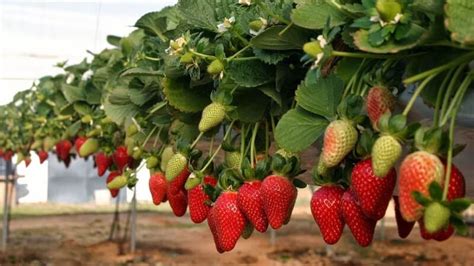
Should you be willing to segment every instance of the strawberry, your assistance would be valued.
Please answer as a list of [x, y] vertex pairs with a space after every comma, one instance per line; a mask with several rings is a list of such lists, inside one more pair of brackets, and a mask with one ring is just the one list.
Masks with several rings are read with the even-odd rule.
[[403, 13], [402, 6], [399, 0], [378, 0], [375, 5], [377, 12], [381, 19], [385, 22], [390, 22], [394, 20], [397, 15]]
[[56, 152], [59, 157], [62, 161], [66, 161], [69, 156], [70, 151], [72, 147], [72, 143], [68, 140], [62, 140], [56, 144]]
[[14, 152], [12, 150], [8, 150], [4, 153], [4, 157], [3, 155], [5, 161], [10, 161], [14, 155]]
[[186, 212], [188, 204], [187, 197], [187, 191], [184, 189], [180, 190], [175, 194], [170, 193], [170, 191], [168, 188], [167, 194], [167, 198], [174, 214], [175, 214], [175, 216], [179, 217], [183, 216]]
[[374, 174], [379, 177], [383, 177], [387, 175], [391, 170], [394, 166], [396, 162], [400, 157], [402, 153], [402, 147], [398, 141], [392, 136], [388, 135], [383, 135], [376, 140], [373, 146], [371, 155], [372, 157], [372, 163]]
[[349, 228], [358, 244], [363, 247], [367, 247], [372, 241], [376, 224], [376, 221], [365, 216], [357, 202], [355, 197], [351, 190], [344, 192], [342, 199], [342, 211], [344, 219]]
[[30, 164], [32, 160], [31, 161], [31, 157], [27, 156], [26, 158], [25, 156], [24, 162], [25, 160], [25, 165], [27, 168]]
[[166, 196], [167, 190], [168, 183], [167, 185], [166, 179], [163, 173], [159, 172], [156, 172], [150, 177], [149, 182], [149, 188], [152, 198], [153, 202], [155, 205], [159, 205], [163, 200]]
[[80, 148], [79, 152], [79, 156], [84, 157], [90, 156], [91, 155], [97, 152], [99, 148], [99, 142], [97, 139], [93, 138], [88, 138], [82, 145]]
[[214, 216], [214, 208], [211, 208], [207, 219], [208, 223], [208, 225], [213, 236], [214, 241], [216, 248], [216, 249], [219, 253], [223, 253], [224, 252], [219, 241], [219, 238], [218, 233], [216, 228], [216, 224]]
[[238, 207], [237, 200], [238, 195], [237, 192], [229, 191], [224, 191], [217, 199], [213, 208], [213, 216], [216, 230], [218, 238], [218, 242], [223, 252], [230, 251], [235, 247], [236, 243], [244, 231], [245, 226], [246, 222], [245, 218], [243, 214]]
[[271, 175], [264, 179], [261, 186], [260, 191], [262, 197], [264, 210], [270, 225], [274, 229], [280, 228], [283, 224], [287, 223], [291, 214], [297, 195], [297, 190], [293, 184], [291, 183], [289, 179], [283, 176], [275, 175]]
[[240, 152], [234, 151], [232, 152], [226, 152], [225, 155], [224, 161], [227, 167], [230, 168], [235, 169], [239, 169], [240, 167]]
[[330, 123], [326, 129], [324, 137], [322, 153], [321, 157], [324, 164], [328, 167], [333, 167], [339, 164], [344, 158], [354, 147], [357, 141], [358, 137], [358, 133], [356, 129], [352, 126], [350, 122], [343, 120], [337, 120]]
[[98, 174], [99, 176], [103, 176], [107, 170], [112, 164], [113, 162], [111, 156], [107, 156], [105, 153], [101, 152], [100, 152], [95, 155], [95, 161], [97, 166]]
[[128, 165], [129, 165], [132, 160], [130, 156], [128, 155], [127, 148], [124, 146], [118, 146], [112, 156], [113, 161], [119, 171], [123, 171], [124, 168]]
[[418, 220], [420, 230], [420, 234], [422, 238], [426, 240], [430, 240], [432, 239], [438, 241], [442, 241], [446, 240], [451, 237], [454, 233], [454, 227], [451, 225], [435, 233], [429, 233], [426, 229], [422, 218]]
[[[112, 171], [114, 172], [110, 172], [109, 176], [107, 178], [106, 182], [107, 184], [113, 180], [118, 176], [120, 176], [121, 173], [117, 171]], [[115, 198], [118, 194], [120, 190], [118, 189], [109, 189], [110, 192], [112, 197]]]
[[188, 162], [186, 157], [180, 153], [175, 153], [169, 160], [166, 167], [166, 177], [168, 181], [172, 181], [173, 180], [185, 170], [187, 169], [187, 166]]
[[174, 194], [180, 193], [179, 192], [179, 191], [184, 189], [185, 184], [190, 174], [189, 169], [188, 171], [187, 165], [172, 181], [168, 181], [168, 189], [169, 193]]
[[211, 200], [204, 190], [204, 185], [207, 184], [213, 186], [215, 186], [217, 182], [212, 176], [206, 176], [204, 179], [204, 184], [200, 184], [193, 188], [188, 191], [188, 197], [189, 211], [191, 220], [195, 223], [201, 223], [207, 219], [211, 206], [207, 203]]
[[400, 168], [399, 191], [400, 210], [403, 217], [406, 221], [413, 222], [419, 219], [423, 213], [423, 206], [421, 205], [413, 198], [412, 193], [416, 190], [426, 197], [429, 197], [428, 187], [434, 181], [442, 184], [444, 167], [438, 157], [425, 151], [417, 151], [407, 156], [403, 161]]
[[222, 122], [225, 118], [226, 113], [225, 106], [220, 103], [214, 102], [206, 106], [202, 112], [202, 116], [198, 126], [200, 132], [205, 132], [218, 125]]
[[78, 136], [80, 137], [77, 137], [74, 144], [75, 148], [77, 154], [79, 154], [80, 149], [87, 139], [87, 137], [82, 136]]
[[375, 86], [370, 89], [367, 96], [366, 101], [367, 110], [368, 116], [374, 128], [378, 129], [377, 128], [378, 123], [381, 116], [387, 113], [391, 113], [395, 107], [396, 100], [393, 94], [385, 87], [379, 86]]
[[393, 196], [394, 201], [395, 205], [395, 215], [397, 224], [397, 228], [399, 236], [404, 239], [409, 235], [413, 228], [415, 224], [415, 222], [408, 222], [404, 220], [401, 214], [399, 204], [399, 200], [398, 196]]
[[112, 179], [107, 182], [107, 188], [110, 190], [116, 189], [120, 189], [124, 187], [128, 184], [128, 180], [127, 176], [123, 175], [118, 175], [120, 176], [116, 176]]
[[341, 201], [345, 190], [339, 186], [333, 185], [325, 185], [313, 193], [311, 201], [311, 210], [313, 217], [319, 228], [325, 242], [331, 245], [337, 243], [343, 233], [344, 221], [342, 214]]
[[71, 162], [71, 156], [69, 156], [66, 158], [67, 159], [63, 161], [67, 169], [68, 167], [69, 169], [69, 166]]
[[451, 213], [449, 208], [448, 208], [439, 202], [432, 202], [425, 208], [423, 216], [423, 220], [426, 231], [430, 233], [434, 233], [438, 231], [442, 228], [449, 223], [449, 218]]
[[172, 146], [167, 146], [163, 151], [161, 157], [160, 167], [162, 171], [166, 171], [166, 168], [167, 164], [173, 155], [174, 155], [173, 148]]
[[392, 196], [392, 194], [396, 184], [396, 172], [394, 168], [391, 169], [385, 177], [377, 177], [374, 173], [372, 166], [372, 159], [367, 159], [357, 163], [352, 170], [351, 179], [351, 187], [354, 194], [359, 201], [362, 212], [368, 217], [374, 220], [378, 220], [384, 217], [387, 208]]
[[41, 150], [37, 152], [38, 156], [40, 160], [40, 164], [41, 164], [46, 160], [47, 160], [49, 156], [47, 152], [43, 150]]
[[218, 59], [215, 59], [209, 64], [207, 68], [207, 72], [212, 75], [217, 75], [221, 73], [224, 69], [224, 65], [222, 61]]
[[268, 221], [265, 212], [262, 199], [261, 190], [262, 182], [258, 180], [253, 181], [247, 181], [239, 188], [238, 193], [237, 203], [239, 208], [248, 220], [253, 226], [256, 230], [263, 233], [267, 230], [268, 225]]

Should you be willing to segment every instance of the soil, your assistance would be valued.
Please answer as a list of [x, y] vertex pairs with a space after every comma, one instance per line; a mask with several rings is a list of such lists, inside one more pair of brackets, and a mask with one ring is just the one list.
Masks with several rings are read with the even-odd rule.
[[[270, 234], [254, 233], [249, 240], [240, 239], [233, 251], [222, 255], [216, 252], [207, 223], [196, 225], [191, 223], [188, 217], [178, 218], [168, 213], [138, 213], [137, 234], [137, 251], [133, 254], [126, 254], [129, 248], [128, 243], [108, 240], [112, 214], [87, 214], [14, 219], [11, 224], [11, 236], [7, 252], [0, 252], [0, 265], [132, 265], [176, 265], [180, 264], [223, 265], [237, 264], [252, 265], [374, 265], [471, 265], [474, 261], [474, 239], [456, 236], [444, 242], [424, 241], [419, 236], [417, 227], [407, 240], [399, 240], [395, 227], [385, 228], [385, 240], [381, 240], [381, 231], [379, 226], [374, 243], [368, 248], [358, 248], [347, 229], [338, 244], [327, 249], [311, 216], [307, 214], [295, 214], [290, 223], [277, 232], [275, 244], [270, 243]], [[124, 213], [120, 215], [123, 229], [126, 217]]]

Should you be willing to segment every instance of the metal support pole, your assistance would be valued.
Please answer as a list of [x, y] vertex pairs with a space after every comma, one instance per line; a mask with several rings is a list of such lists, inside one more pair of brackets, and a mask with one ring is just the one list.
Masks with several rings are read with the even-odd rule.
[[135, 253], [136, 249], [136, 233], [137, 211], [136, 192], [136, 188], [134, 188], [133, 196], [132, 201], [131, 226], [130, 250], [132, 254]]
[[381, 241], [384, 241], [385, 239], [385, 218], [384, 216], [381, 220], [380, 237]]
[[5, 173], [4, 177], [5, 177], [4, 201], [3, 204], [3, 218], [2, 239], [2, 249], [6, 251], [8, 238], [9, 229], [9, 225], [8, 221], [9, 217], [8, 199], [9, 199], [8, 195], [9, 189], [8, 191], [9, 182], [9, 178], [11, 170], [11, 160], [7, 161], [6, 162]]

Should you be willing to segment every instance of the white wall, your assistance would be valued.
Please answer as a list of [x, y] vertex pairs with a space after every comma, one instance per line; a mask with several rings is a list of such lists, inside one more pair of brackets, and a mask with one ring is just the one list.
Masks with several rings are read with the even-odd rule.
[[[124, 1], [102, 0], [47, 1], [43, 0], [0, 0], [0, 7], [0, 71], [0, 105], [10, 102], [16, 92], [30, 88], [36, 78], [57, 73], [59, 70], [53, 67], [58, 62], [67, 60], [71, 63], [78, 63], [87, 55], [86, 50], [98, 52], [107, 47], [106, 36], [111, 35], [124, 36], [134, 29], [131, 25], [142, 15], [148, 12], [157, 11], [165, 6], [175, 4], [177, 0], [132, 0]], [[27, 176], [18, 182], [28, 185], [29, 195], [21, 199], [21, 202], [41, 202], [47, 200], [47, 163], [40, 166], [37, 156], [32, 154], [33, 163], [25, 170], [22, 163], [17, 170]], [[142, 200], [150, 200], [148, 189], [148, 175], [146, 170], [139, 174], [140, 181], [137, 191], [137, 199]]]

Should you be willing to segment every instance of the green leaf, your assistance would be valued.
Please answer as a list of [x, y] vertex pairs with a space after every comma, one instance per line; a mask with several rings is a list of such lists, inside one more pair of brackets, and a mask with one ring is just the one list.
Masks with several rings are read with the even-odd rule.
[[108, 35], [106, 38], [108, 43], [111, 45], [116, 46], [114, 47], [119, 47], [120, 45], [120, 43], [121, 37], [116, 36], [112, 35]]
[[275, 52], [275, 51], [259, 49], [256, 48], [253, 50], [256, 57], [265, 63], [275, 65], [282, 61], [291, 56], [291, 52]]
[[102, 92], [96, 87], [89, 84], [89, 85], [85, 87], [86, 99], [87, 103], [91, 105], [97, 105], [101, 104]]
[[152, 77], [163, 76], [163, 72], [162, 71], [158, 71], [140, 68], [141, 67], [137, 67], [135, 68], [131, 68], [124, 71], [120, 76], [123, 77], [138, 77], [142, 76], [146, 77], [147, 76]]
[[66, 99], [69, 103], [73, 103], [77, 101], [86, 101], [86, 96], [85, 89], [82, 87], [78, 87], [66, 84], [62, 84], [62, 91]]
[[343, 81], [335, 75], [332, 74], [325, 78], [321, 76], [314, 78], [307, 78], [306, 81], [300, 84], [296, 92], [296, 99], [299, 105], [307, 111], [328, 118], [335, 117], [337, 106], [341, 100], [344, 88]]
[[439, 15], [443, 14], [443, 7], [444, 1], [434, 0], [414, 0], [412, 5], [411, 7], [416, 10], [423, 12]]
[[472, 16], [474, 13], [474, 1], [462, 0], [447, 0], [445, 8], [446, 19], [445, 23], [448, 30], [451, 31], [451, 38], [454, 40], [463, 44], [472, 45], [474, 44], [474, 20]]
[[291, 152], [298, 152], [306, 149], [318, 139], [323, 133], [329, 122], [325, 119], [323, 117], [317, 116], [300, 109], [294, 109], [287, 112], [281, 119], [276, 127], [275, 138], [279, 146], [284, 149]]
[[[251, 43], [254, 48], [273, 50], [285, 50], [302, 49], [303, 44], [309, 39], [306, 31], [294, 26], [288, 29], [284, 26], [278, 25], [269, 28], [263, 32], [251, 39]], [[282, 34], [279, 34], [284, 30], [286, 31]]]
[[424, 206], [426, 206], [431, 203], [431, 200], [422, 195], [419, 191], [413, 191], [412, 194], [413, 198], [420, 204]]
[[139, 109], [136, 105], [132, 104], [116, 105], [111, 103], [107, 100], [104, 104], [104, 108], [106, 115], [116, 123], [116, 124], [121, 125], [125, 123], [125, 121], [130, 119], [136, 115], [140, 110]]
[[112, 104], [117, 105], [124, 105], [129, 104], [131, 103], [129, 94], [128, 93], [128, 89], [122, 88], [119, 87], [111, 91], [108, 97], [108, 101]]
[[306, 188], [307, 186], [307, 184], [303, 181], [299, 179], [295, 178], [294, 180], [293, 178], [293, 185], [295, 185], [295, 187], [300, 188]]
[[217, 32], [217, 26], [218, 22], [216, 18], [215, 11], [215, 1], [211, 0], [198, 0], [200, 1], [192, 0], [180, 0], [177, 6], [178, 10], [186, 20], [188, 24], [194, 27], [208, 30], [213, 32]]
[[236, 112], [239, 120], [243, 122], [250, 123], [254, 123], [261, 120], [269, 103], [269, 98], [264, 95], [260, 90], [243, 90], [238, 93], [235, 93], [233, 102], [236, 106]]
[[189, 80], [182, 78], [178, 80], [176, 79], [170, 79], [168, 78], [163, 80], [163, 91], [165, 95], [168, 100], [169, 104], [180, 111], [189, 113], [202, 111], [201, 110], [210, 103], [209, 90], [205, 88], [199, 87], [189, 88]]
[[450, 202], [449, 203], [449, 207], [452, 211], [457, 212], [461, 212], [469, 208], [472, 203], [468, 198], [461, 198], [459, 199], [455, 199]]
[[74, 107], [75, 111], [81, 115], [87, 115], [92, 113], [92, 109], [87, 103], [79, 101], [74, 103]]
[[335, 27], [344, 24], [348, 18], [342, 12], [325, 1], [323, 0], [304, 0], [306, 1], [301, 1], [293, 11], [291, 17], [293, 22], [297, 25], [304, 28], [313, 29], [323, 29], [330, 17], [330, 27]]
[[180, 20], [180, 14], [176, 7], [167, 7], [158, 12], [151, 12], [144, 15], [136, 22], [135, 27], [139, 28], [144, 29], [147, 34], [156, 36], [160, 36], [168, 31], [174, 30], [178, 27]]
[[373, 46], [369, 40], [369, 31], [365, 30], [361, 30], [357, 31], [354, 35], [354, 43], [360, 50], [368, 52], [377, 53], [396, 53], [402, 50], [408, 49], [413, 47], [420, 43], [423, 39], [423, 35], [426, 31], [425, 29], [413, 23], [409, 34], [403, 39], [399, 41], [390, 40], [385, 42], [377, 47]]
[[441, 201], [443, 196], [443, 191], [439, 183], [434, 181], [429, 186], [429, 193], [431, 198], [436, 201]]
[[276, 89], [274, 86], [265, 85], [257, 88], [273, 100], [280, 106], [282, 106], [282, 100], [281, 95]]
[[228, 66], [225, 73], [229, 75], [231, 79], [235, 81], [235, 83], [243, 87], [256, 87], [270, 82], [275, 79], [275, 69], [271, 66], [264, 63], [258, 60], [253, 60], [249, 61], [232, 61]]

